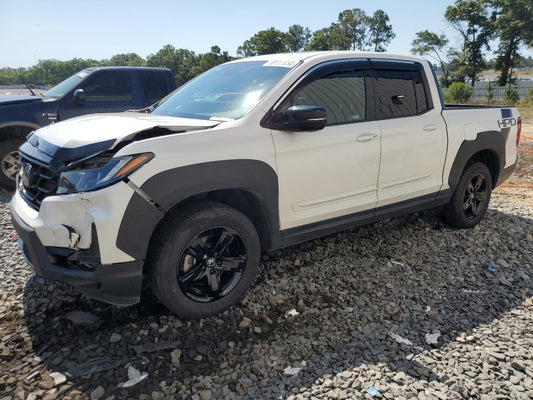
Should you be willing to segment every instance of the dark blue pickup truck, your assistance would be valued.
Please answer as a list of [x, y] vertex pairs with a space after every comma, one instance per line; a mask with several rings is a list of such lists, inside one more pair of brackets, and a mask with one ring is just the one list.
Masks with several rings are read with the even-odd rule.
[[177, 88], [170, 69], [131, 67], [97, 67], [83, 70], [65, 80], [45, 93], [43, 97], [35, 96], [14, 96], [8, 95], [0, 96], [0, 187], [12, 191], [15, 186], [15, 179], [19, 169], [19, 160], [18, 149], [30, 132], [51, 123], [86, 114], [120, 112], [131, 109], [140, 109], [150, 106]]

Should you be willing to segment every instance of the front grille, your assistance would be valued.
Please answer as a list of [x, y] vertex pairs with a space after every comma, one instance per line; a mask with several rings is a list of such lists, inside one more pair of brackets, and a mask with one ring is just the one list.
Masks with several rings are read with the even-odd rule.
[[21, 195], [31, 206], [37, 210], [39, 210], [42, 202], [47, 196], [55, 195], [57, 191], [59, 179], [59, 175], [54, 172], [48, 165], [42, 162], [29, 158], [25, 154], [21, 154], [21, 174], [18, 179], [18, 187]]

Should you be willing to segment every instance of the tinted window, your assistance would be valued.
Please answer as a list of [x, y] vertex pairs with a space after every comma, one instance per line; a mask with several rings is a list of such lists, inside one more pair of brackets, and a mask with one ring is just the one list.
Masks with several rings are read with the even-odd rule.
[[366, 97], [365, 84], [365, 79], [362, 72], [348, 72], [328, 75], [314, 81], [292, 93], [282, 106], [282, 110], [294, 105], [312, 105], [321, 106], [326, 109], [327, 117], [327, 124], [331, 125], [361, 121], [366, 118], [365, 95]]
[[411, 71], [396, 71], [376, 70], [376, 77], [377, 101], [377, 114], [378, 118], [382, 118], [403, 117], [417, 114], [417, 101]]
[[165, 74], [158, 71], [141, 71], [141, 81], [143, 88], [144, 93], [148, 104], [152, 104], [156, 102], [165, 96], [168, 92], [166, 83]]
[[415, 87], [416, 100], [417, 106], [417, 113], [422, 113], [429, 108], [424, 85], [422, 77], [420, 71], [413, 71], [412, 74]]
[[130, 74], [126, 71], [101, 71], [96, 73], [88, 79], [87, 83], [83, 84], [81, 87], [85, 92], [87, 102], [113, 102], [128, 101], [133, 98], [132, 90], [130, 82]]

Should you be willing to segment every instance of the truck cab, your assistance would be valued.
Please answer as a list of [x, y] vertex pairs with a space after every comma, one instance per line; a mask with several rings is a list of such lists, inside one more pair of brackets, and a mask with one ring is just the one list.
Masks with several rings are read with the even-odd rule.
[[120, 112], [132, 109], [141, 109], [149, 106], [158, 101], [176, 88], [176, 84], [170, 70], [157, 68], [119, 67], [97, 67], [85, 69], [73, 75], [46, 92], [43, 97], [33, 96], [0, 96], [0, 187], [10, 190], [14, 188], [16, 175], [19, 167], [18, 147], [23, 143], [26, 136], [32, 131], [52, 123], [87, 114]]

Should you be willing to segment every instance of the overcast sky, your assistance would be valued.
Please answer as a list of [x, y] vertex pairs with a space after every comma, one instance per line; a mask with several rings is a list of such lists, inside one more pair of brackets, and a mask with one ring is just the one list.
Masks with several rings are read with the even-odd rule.
[[116, 54], [134, 52], [144, 58], [155, 53], [167, 44], [201, 53], [209, 52], [212, 45], [217, 45], [231, 55], [236, 55], [236, 48], [258, 31], [272, 27], [285, 31], [293, 24], [300, 24], [314, 31], [328, 26], [338, 18], [339, 12], [356, 7], [363, 8], [368, 15], [380, 8], [388, 14], [396, 36], [388, 48], [390, 53], [408, 54], [416, 32], [427, 29], [435, 32], [448, 34], [452, 42], [459, 39], [442, 17], [447, 6], [454, 4], [453, 0], [422, 0], [327, 1], [275, 0], [261, 1], [245, 0], [223, 1], [183, 1], [93, 0], [84, 2], [73, 0], [0, 0], [0, 67], [30, 67], [42, 59], [68, 60], [74, 58], [108, 59]]

